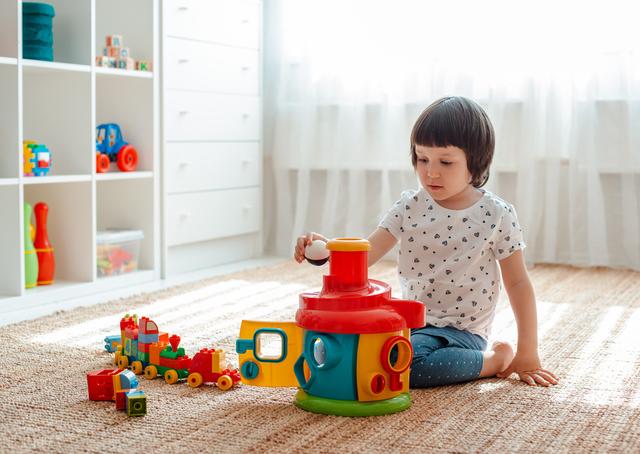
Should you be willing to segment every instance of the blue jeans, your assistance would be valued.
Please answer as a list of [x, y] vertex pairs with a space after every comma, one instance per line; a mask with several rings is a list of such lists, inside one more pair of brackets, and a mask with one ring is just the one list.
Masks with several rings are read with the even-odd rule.
[[414, 351], [410, 374], [410, 388], [417, 388], [431, 387], [468, 381], [473, 380], [479, 377], [483, 363], [483, 352], [487, 345], [487, 341], [478, 335], [451, 327], [440, 328], [428, 325], [422, 328], [412, 329], [411, 336], [411, 341]]

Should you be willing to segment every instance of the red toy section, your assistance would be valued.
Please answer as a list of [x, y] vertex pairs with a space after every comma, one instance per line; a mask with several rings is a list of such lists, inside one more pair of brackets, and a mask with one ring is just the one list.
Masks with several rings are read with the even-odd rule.
[[318, 293], [304, 293], [300, 295], [300, 307], [296, 315], [296, 323], [304, 329], [330, 333], [351, 334], [369, 334], [390, 332], [410, 328], [424, 327], [426, 320], [425, 306], [421, 301], [396, 299], [391, 297], [391, 287], [386, 283], [368, 278], [368, 252], [371, 246], [367, 240], [356, 238], [338, 238], [328, 242], [326, 247], [330, 252], [330, 267], [328, 275], [323, 276], [323, 289]]

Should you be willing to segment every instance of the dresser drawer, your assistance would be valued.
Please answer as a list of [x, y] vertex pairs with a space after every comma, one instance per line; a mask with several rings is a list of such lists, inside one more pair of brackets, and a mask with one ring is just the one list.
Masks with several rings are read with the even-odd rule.
[[164, 81], [166, 89], [186, 89], [250, 95], [258, 95], [259, 89], [259, 55], [258, 50], [244, 49], [167, 37], [164, 42], [165, 48], [164, 71]]
[[163, 10], [163, 35], [185, 38], [256, 49], [259, 47], [260, 25], [260, 2], [253, 0], [165, 0]]
[[260, 227], [260, 188], [255, 188], [168, 195], [167, 200], [167, 244], [171, 246], [243, 234], [258, 231]]
[[253, 96], [227, 95], [212, 93], [169, 90], [165, 90], [165, 139], [170, 140], [205, 141], [209, 140], [228, 141], [259, 141], [260, 135], [259, 98]]
[[260, 185], [260, 168], [259, 143], [214, 143], [210, 142], [200, 143], [175, 142], [165, 144], [165, 158], [167, 189], [168, 193], [174, 193], [256, 186]]

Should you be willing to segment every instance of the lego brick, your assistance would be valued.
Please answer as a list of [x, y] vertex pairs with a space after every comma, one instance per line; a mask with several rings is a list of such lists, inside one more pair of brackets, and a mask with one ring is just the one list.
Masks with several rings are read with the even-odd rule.
[[149, 350], [149, 363], [158, 365], [160, 361], [160, 351], [164, 348], [164, 344], [151, 344]]
[[142, 416], [146, 415], [146, 396], [143, 391], [137, 390], [135, 391], [131, 391], [126, 394], [127, 412], [127, 416]]
[[119, 369], [104, 369], [102, 370], [92, 371], [87, 373], [88, 398], [91, 400], [97, 401], [112, 400], [114, 396], [113, 377], [117, 375], [120, 371]]
[[144, 333], [139, 330], [138, 337], [138, 342], [141, 343], [150, 344], [156, 342], [158, 342], [158, 335], [157, 333], [153, 334], [150, 334]]
[[126, 410], [127, 408], [127, 401], [126, 397], [127, 391], [120, 391], [116, 393], [116, 400], [115, 398], [116, 405], [116, 409], [119, 410]]
[[114, 377], [114, 392], [131, 389], [136, 389], [138, 386], [138, 382], [137, 378], [133, 372], [129, 370], [124, 370], [116, 377]]

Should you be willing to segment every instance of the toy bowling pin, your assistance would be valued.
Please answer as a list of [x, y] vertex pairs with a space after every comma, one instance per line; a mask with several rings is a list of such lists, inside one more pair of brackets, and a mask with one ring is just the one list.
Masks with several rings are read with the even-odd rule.
[[30, 234], [30, 228], [32, 209], [31, 205], [25, 202], [24, 205], [24, 236], [25, 258], [25, 284], [26, 288], [32, 288], [37, 286], [38, 274], [38, 260], [34, 246]]
[[54, 250], [49, 241], [48, 236], [47, 223], [48, 205], [42, 202], [38, 202], [34, 208], [34, 213], [36, 220], [36, 235], [34, 245], [37, 253], [39, 269], [37, 281], [38, 285], [45, 285], [52, 284], [54, 280], [55, 265]]

